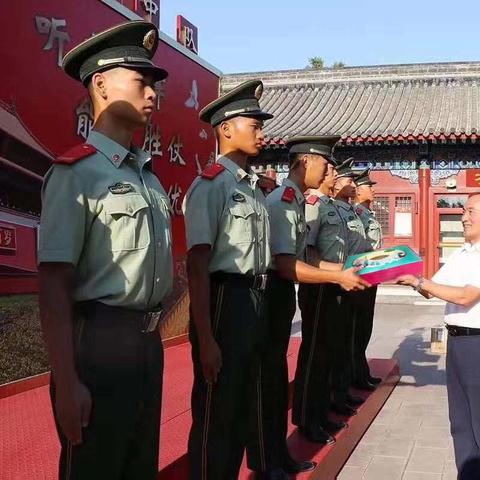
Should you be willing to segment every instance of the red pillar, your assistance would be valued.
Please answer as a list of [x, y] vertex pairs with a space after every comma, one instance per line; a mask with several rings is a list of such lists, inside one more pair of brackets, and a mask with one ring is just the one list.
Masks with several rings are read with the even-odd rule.
[[429, 214], [430, 210], [429, 199], [429, 191], [431, 183], [431, 172], [429, 167], [422, 166], [419, 170], [419, 202], [420, 230], [419, 235], [420, 255], [423, 259], [424, 263], [423, 275], [428, 276], [430, 271], [430, 258], [431, 254], [429, 246]]

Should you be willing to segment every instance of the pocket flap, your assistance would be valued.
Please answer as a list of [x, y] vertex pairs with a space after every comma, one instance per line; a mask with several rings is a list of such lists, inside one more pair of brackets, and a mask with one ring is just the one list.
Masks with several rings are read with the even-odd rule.
[[246, 203], [240, 203], [230, 206], [229, 210], [232, 215], [236, 217], [246, 218], [253, 214], [254, 210], [252, 206]]
[[104, 203], [104, 207], [106, 212], [112, 215], [127, 215], [133, 217], [140, 210], [148, 207], [148, 205], [144, 198], [138, 192], [133, 194], [113, 195], [107, 197]]

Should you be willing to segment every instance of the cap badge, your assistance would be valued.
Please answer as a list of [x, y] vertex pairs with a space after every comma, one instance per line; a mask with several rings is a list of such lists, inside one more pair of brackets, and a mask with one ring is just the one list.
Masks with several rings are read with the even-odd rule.
[[143, 40], [143, 45], [148, 51], [152, 50], [155, 43], [156, 37], [156, 33], [153, 29], [146, 33]]

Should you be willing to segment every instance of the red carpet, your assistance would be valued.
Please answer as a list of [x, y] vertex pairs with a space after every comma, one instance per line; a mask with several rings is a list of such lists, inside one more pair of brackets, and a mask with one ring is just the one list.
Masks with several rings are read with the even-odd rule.
[[[55, 480], [56, 476], [59, 446], [53, 421], [48, 393], [48, 386], [42, 386], [0, 399], [0, 480]], [[166, 349], [165, 354], [164, 394], [162, 410], [160, 464], [159, 480], [180, 480], [186, 477], [186, 452], [188, 432], [190, 427], [190, 394], [192, 383], [192, 367], [190, 355], [190, 345], [187, 343]], [[291, 424], [289, 443], [292, 451], [299, 459], [313, 458], [321, 462], [318, 471], [325, 462], [328, 468], [336, 469], [339, 462], [343, 463], [391, 391], [392, 384], [390, 390], [381, 395], [383, 389], [378, 389], [371, 397], [378, 397], [376, 402], [367, 401], [357, 416], [352, 419], [352, 427], [357, 423], [357, 428], [350, 428], [342, 432], [334, 448], [320, 448], [303, 440]], [[396, 363], [389, 360], [372, 362], [374, 373], [385, 378], [396, 373]], [[293, 376], [300, 339], [292, 338], [289, 354], [290, 380]], [[329, 467], [327, 460], [334, 457], [329, 452], [344, 450], [343, 456]], [[250, 478], [249, 472], [244, 465], [240, 479]], [[298, 478], [317, 478], [317, 472], [299, 476]], [[367, 412], [375, 402], [374, 410], [362, 420], [362, 411]], [[330, 478], [323, 473], [322, 479]], [[357, 430], [362, 433], [354, 435]]]

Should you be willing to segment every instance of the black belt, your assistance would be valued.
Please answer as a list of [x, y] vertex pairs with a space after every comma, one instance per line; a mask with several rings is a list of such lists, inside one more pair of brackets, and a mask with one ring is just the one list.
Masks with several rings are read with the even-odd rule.
[[154, 332], [157, 328], [163, 311], [160, 305], [155, 311], [145, 312], [117, 306], [108, 305], [98, 301], [86, 301], [76, 303], [76, 308], [82, 313], [88, 315], [105, 312], [106, 314], [110, 314], [118, 316], [120, 321], [122, 320], [122, 316], [127, 321], [132, 320], [138, 322], [138, 326], [141, 333], [149, 333]]
[[480, 328], [473, 328], [463, 327], [452, 325], [446, 325], [447, 330], [451, 336], [469, 336], [480, 335]]
[[219, 283], [235, 283], [243, 285], [249, 288], [261, 291], [265, 290], [266, 285], [267, 281], [267, 274], [262, 274], [252, 275], [233, 273], [219, 271], [211, 273], [211, 279]]

